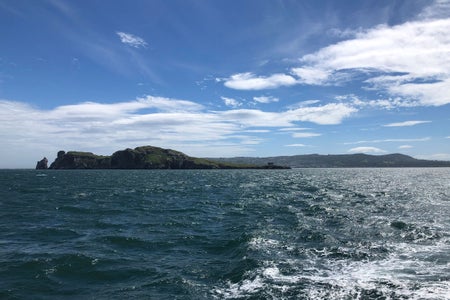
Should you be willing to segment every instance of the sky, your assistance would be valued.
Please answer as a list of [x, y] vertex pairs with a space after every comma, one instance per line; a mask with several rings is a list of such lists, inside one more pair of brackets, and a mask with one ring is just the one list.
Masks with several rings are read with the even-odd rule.
[[304, 154], [401, 153], [424, 159], [450, 160], [450, 0], [314, 0], [310, 1], [278, 0], [151, 0], [110, 1], [96, 0], [0, 0], [0, 168], [32, 168], [45, 156], [52, 162], [59, 150], [89, 151], [107, 156], [120, 149], [149, 145], [174, 149], [197, 157], [271, 156]]

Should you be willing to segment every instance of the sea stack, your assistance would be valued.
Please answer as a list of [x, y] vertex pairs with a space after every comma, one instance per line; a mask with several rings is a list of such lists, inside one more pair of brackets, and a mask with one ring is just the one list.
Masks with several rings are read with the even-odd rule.
[[43, 159], [37, 162], [36, 169], [48, 169], [48, 160], [45, 156]]

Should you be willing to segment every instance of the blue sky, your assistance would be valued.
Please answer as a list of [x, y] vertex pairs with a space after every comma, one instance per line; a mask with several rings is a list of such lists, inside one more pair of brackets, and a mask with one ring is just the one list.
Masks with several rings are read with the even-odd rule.
[[399, 152], [419, 158], [450, 160], [450, 2], [446, 0], [300, 1], [263, 0], [241, 1], [200, 1], [178, 0], [130, 1], [0, 0], [0, 140], [0, 168], [34, 167], [36, 161], [46, 155], [52, 162], [58, 150], [80, 150], [109, 155], [116, 150], [144, 145], [152, 145], [179, 150], [193, 156], [210, 157], [291, 155], [312, 153], [329, 154], [356, 153], [382, 154]]

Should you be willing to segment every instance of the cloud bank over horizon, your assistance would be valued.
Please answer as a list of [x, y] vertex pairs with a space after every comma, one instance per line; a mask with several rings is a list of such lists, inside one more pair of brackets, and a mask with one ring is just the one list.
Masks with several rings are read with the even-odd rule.
[[[258, 144], [262, 139], [252, 134], [266, 133], [277, 128], [293, 127], [298, 122], [309, 122], [321, 125], [329, 125], [338, 124], [355, 112], [354, 108], [346, 105], [333, 103], [320, 106], [304, 107], [275, 113], [254, 109], [207, 110], [203, 105], [191, 101], [150, 96], [146, 96], [132, 101], [106, 104], [91, 102], [60, 106], [50, 110], [41, 110], [22, 102], [0, 100], [0, 134], [4, 142], [19, 148], [25, 148], [29, 145], [47, 151], [54, 151], [63, 145], [73, 150], [93, 151], [98, 150], [105, 154], [106, 149], [118, 149], [146, 144], [178, 149], [194, 156], [228, 156], [252, 154], [253, 150], [246, 145]], [[292, 137], [310, 137], [319, 135], [293, 133]], [[258, 131], [259, 127], [266, 129]], [[7, 153], [0, 153], [5, 157]], [[241, 133], [247, 130], [246, 135]]]

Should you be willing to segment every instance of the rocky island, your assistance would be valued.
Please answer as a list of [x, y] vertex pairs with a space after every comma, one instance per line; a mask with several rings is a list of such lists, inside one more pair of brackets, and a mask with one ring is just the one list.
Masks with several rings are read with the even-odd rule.
[[45, 156], [42, 160], [38, 161], [36, 165], [36, 169], [47, 169], [48, 167], [48, 160]]
[[[111, 156], [103, 156], [94, 154], [90, 152], [68, 151], [70, 152], [59, 151], [55, 160], [47, 169], [289, 169], [289, 167], [275, 165], [271, 163], [262, 166], [251, 164], [244, 164], [213, 161], [206, 159], [191, 157], [183, 153], [178, 151], [151, 146], [144, 146], [133, 149], [128, 148], [114, 152]], [[37, 163], [36, 169], [46, 169], [48, 160], [45, 158]]]

